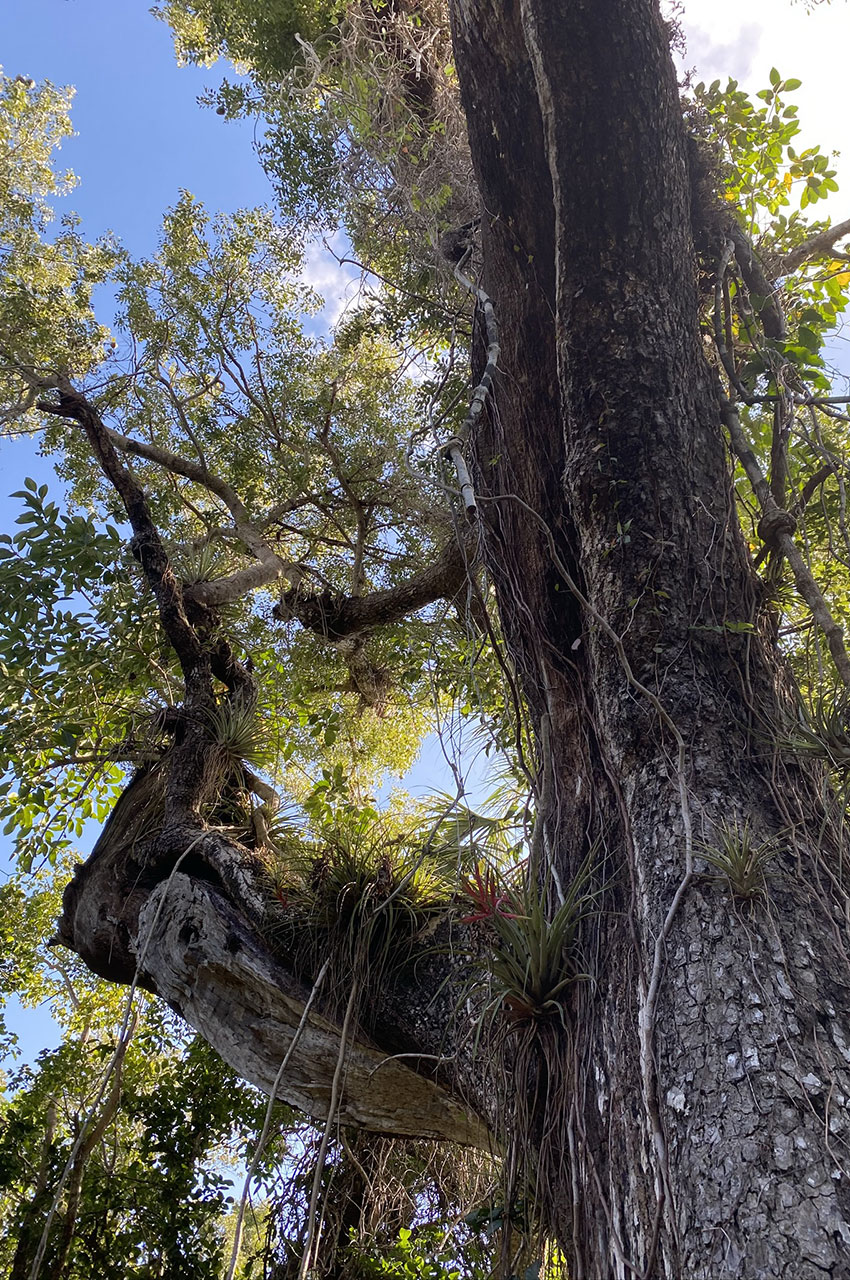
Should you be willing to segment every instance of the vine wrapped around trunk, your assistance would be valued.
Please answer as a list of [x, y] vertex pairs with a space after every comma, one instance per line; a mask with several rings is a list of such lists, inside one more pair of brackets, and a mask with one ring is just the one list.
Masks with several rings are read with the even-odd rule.
[[[572, 1088], [541, 1172], [548, 1213], [566, 1247], [570, 1276], [735, 1277], [838, 1274], [849, 1256], [850, 1203], [839, 1151], [848, 1086], [848, 961], [827, 849], [800, 831], [819, 829], [817, 791], [803, 772], [770, 752], [785, 723], [777, 662], [759, 633], [758, 593], [735, 513], [720, 405], [700, 338], [686, 139], [665, 29], [652, 0], [556, 6], [537, 0], [500, 5], [455, 0], [456, 55], [484, 209], [484, 283], [499, 316], [504, 352], [496, 412], [478, 439], [478, 491], [500, 611], [552, 774], [544, 843], [553, 870], [567, 882], [594, 837], [603, 844], [609, 889], [593, 946], [594, 982], [578, 989], [560, 1071]], [[695, 874], [722, 821], [736, 815], [777, 840], [768, 900], [730, 902], [726, 880]]]

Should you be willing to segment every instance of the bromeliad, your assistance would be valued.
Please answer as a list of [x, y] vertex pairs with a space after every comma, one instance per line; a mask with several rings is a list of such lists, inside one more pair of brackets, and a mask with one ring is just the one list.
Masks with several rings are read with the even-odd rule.
[[463, 895], [472, 902], [476, 908], [475, 912], [460, 918], [461, 923], [470, 924], [489, 919], [497, 915], [511, 919], [521, 918], [520, 913], [504, 909], [516, 905], [510, 894], [502, 891], [496, 874], [493, 868], [487, 864], [479, 863], [474, 868], [472, 878], [464, 881], [461, 887]]

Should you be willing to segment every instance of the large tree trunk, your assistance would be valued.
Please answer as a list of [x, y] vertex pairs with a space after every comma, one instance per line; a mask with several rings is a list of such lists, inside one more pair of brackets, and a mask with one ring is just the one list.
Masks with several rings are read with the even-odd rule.
[[[477, 441], [479, 494], [500, 610], [542, 748], [548, 858], [562, 885], [575, 871], [593, 838], [602, 839], [609, 885], [591, 949], [594, 979], [576, 997], [570, 1034], [562, 1036], [556, 1100], [539, 1099], [538, 1191], [566, 1248], [571, 1277], [810, 1277], [850, 1273], [850, 1198], [845, 1137], [850, 1079], [850, 983], [841, 912], [821, 884], [830, 878], [818, 860], [815, 807], [804, 778], [774, 760], [770, 743], [781, 721], [774, 659], [758, 634], [757, 594], [734, 508], [716, 393], [700, 340], [685, 136], [666, 32], [654, 0], [455, 0], [453, 19], [457, 61], [484, 210], [484, 284], [501, 323], [503, 357], [495, 409]], [[781, 834], [774, 873], [765, 899], [735, 907], [727, 886], [692, 874], [693, 862], [722, 819], [751, 823], [762, 836]]]

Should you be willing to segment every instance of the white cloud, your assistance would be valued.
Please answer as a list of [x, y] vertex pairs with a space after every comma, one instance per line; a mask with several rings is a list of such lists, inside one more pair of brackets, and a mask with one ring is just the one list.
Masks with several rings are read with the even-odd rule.
[[307, 250], [301, 280], [323, 297], [324, 305], [320, 313], [306, 327], [323, 334], [332, 330], [347, 307], [356, 299], [362, 288], [362, 272], [348, 261], [340, 263], [339, 259], [346, 259], [351, 253], [351, 246], [342, 232], [336, 232], [333, 236], [312, 241]]
[[709, 80], [733, 76], [750, 93], [767, 86], [771, 67], [776, 67], [784, 78], [798, 78], [804, 83], [792, 98], [799, 106], [802, 145], [818, 144], [826, 152], [837, 150], [842, 153], [837, 166], [840, 191], [828, 204], [817, 207], [818, 218], [828, 211], [836, 222], [850, 216], [850, 115], [844, 107], [850, 22], [847, 4], [842, 1], [807, 12], [804, 3], [787, 0], [684, 0], [683, 27], [689, 43], [684, 65], [695, 66], [698, 78]]
[[696, 66], [700, 79], [710, 82], [717, 77], [724, 81], [729, 75], [742, 81], [752, 74], [763, 31], [757, 23], [750, 22], [742, 26], [736, 38], [731, 39], [723, 32], [720, 39], [697, 24], [687, 24], [688, 49], [685, 64], [689, 67]]

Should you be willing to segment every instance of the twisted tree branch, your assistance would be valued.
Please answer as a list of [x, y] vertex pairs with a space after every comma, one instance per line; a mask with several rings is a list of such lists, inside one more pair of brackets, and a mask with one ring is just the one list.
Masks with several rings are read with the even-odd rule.
[[443, 548], [435, 560], [422, 571], [398, 586], [357, 597], [340, 595], [330, 591], [308, 592], [301, 588], [287, 591], [273, 610], [273, 616], [282, 621], [297, 620], [307, 629], [328, 640], [334, 641], [354, 637], [379, 626], [390, 624], [441, 598], [453, 598], [466, 580], [475, 557], [471, 538], [460, 544], [454, 537]]
[[764, 300], [756, 309], [767, 338], [781, 341], [785, 339], [787, 332], [784, 314], [778, 300], [776, 286], [768, 279], [763, 266], [749, 238], [737, 222], [733, 222], [729, 230], [729, 235], [734, 246], [735, 257], [748, 290]]
[[73, 387], [68, 379], [60, 376], [57, 380], [58, 402], [39, 400], [38, 407], [42, 412], [77, 421], [82, 428], [105, 475], [121, 498], [134, 534], [132, 548], [141, 565], [156, 600], [162, 625], [187, 677], [194, 672], [202, 658], [202, 647], [198, 636], [186, 614], [183, 592], [174, 574], [154, 521], [144, 492], [132, 474], [121, 463], [116, 452], [113, 436], [89, 401]]

